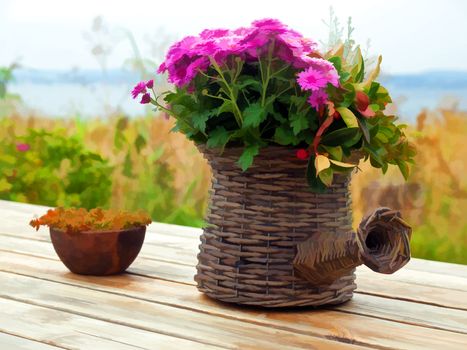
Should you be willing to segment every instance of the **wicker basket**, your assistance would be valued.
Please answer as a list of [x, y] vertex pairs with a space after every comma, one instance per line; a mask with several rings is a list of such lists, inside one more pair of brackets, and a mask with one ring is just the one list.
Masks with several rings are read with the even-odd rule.
[[[218, 151], [199, 147], [213, 170], [210, 210], [207, 219], [208, 224], [202, 235], [196, 277], [198, 289], [209, 296], [226, 302], [273, 307], [282, 307], [331, 304], [338, 304], [351, 299], [355, 287], [355, 267], [362, 263], [357, 237], [352, 231], [351, 199], [349, 189], [350, 176], [335, 176], [334, 182], [327, 194], [315, 194], [310, 191], [304, 177], [306, 162], [296, 158], [294, 150], [283, 147], [267, 147], [257, 156], [253, 166], [243, 173], [236, 163], [242, 150], [234, 148], [226, 149], [220, 157]], [[403, 265], [406, 261], [401, 262], [400, 254], [396, 254], [399, 261], [392, 265]], [[346, 260], [343, 254], [350, 254], [352, 258]]]

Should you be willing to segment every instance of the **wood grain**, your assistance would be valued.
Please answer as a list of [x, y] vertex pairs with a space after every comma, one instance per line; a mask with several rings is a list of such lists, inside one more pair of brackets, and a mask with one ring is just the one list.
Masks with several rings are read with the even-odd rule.
[[[190, 310], [194, 309], [207, 314], [236, 319], [246, 322], [302, 333], [370, 345], [403, 348], [417, 348], [418, 339], [425, 339], [433, 345], [424, 345], [423, 348], [436, 348], [448, 339], [452, 344], [452, 348], [467, 340], [467, 336], [456, 332], [466, 333], [466, 312], [458, 312], [445, 324], [441, 321], [449, 318], [452, 310], [426, 306], [430, 312], [426, 315], [440, 321], [424, 320], [420, 309], [417, 315], [417, 303], [412, 308], [412, 315], [407, 302], [394, 303], [383, 298], [375, 298], [373, 302], [365, 300], [367, 304], [363, 303], [360, 310], [360, 300], [351, 301], [350, 308], [361, 311], [363, 315], [358, 315], [341, 311], [337, 308], [332, 310], [281, 312], [265, 312], [261, 310], [238, 308], [218, 303], [203, 296], [193, 286], [184, 286], [174, 283], [162, 281], [155, 281], [143, 277], [127, 275], [100, 278], [75, 275], [67, 272], [58, 261], [45, 260], [46, 266], [38, 268], [41, 264], [39, 258], [25, 260], [12, 254], [4, 262], [0, 255], [0, 265], [3, 269], [7, 265], [9, 270], [40, 278], [44, 278], [57, 282], [127, 296], [138, 299]], [[379, 308], [383, 310], [382, 317], [387, 317], [387, 321], [380, 319]], [[400, 315], [397, 307], [409, 310]], [[397, 338], [387, 336], [395, 332], [399, 334]], [[435, 330], [442, 327], [453, 332]], [[378, 317], [364, 317], [372, 314]], [[393, 322], [397, 318], [402, 322]]]
[[22, 337], [16, 336], [11, 334], [0, 332], [0, 343], [3, 349], [26, 350], [50, 350], [65, 349], [62, 347], [49, 345], [49, 344], [39, 342], [39, 341], [32, 340]]
[[307, 309], [284, 311], [241, 308], [216, 302], [204, 296], [195, 289], [193, 279], [201, 229], [154, 223], [150, 225], [143, 250], [127, 274], [102, 278], [73, 275], [60, 263], [52, 247], [46, 229], [36, 233], [27, 224], [34, 214], [41, 215], [48, 208], [25, 204], [0, 201], [0, 344], [0, 348], [37, 349], [65, 348], [130, 349], [139, 348], [182, 349], [263, 349], [312, 348], [325, 349], [356, 348], [361, 347], [383, 349], [464, 349], [467, 341], [467, 266], [413, 259], [404, 269], [391, 276], [374, 274], [365, 268], [359, 268], [357, 272], [359, 288], [352, 301], [336, 307], [316, 310]]
[[126, 350], [163, 348], [164, 349], [178, 350], [182, 347], [197, 349], [214, 349], [207, 345], [142, 330], [102, 321], [67, 312], [6, 299], [0, 297], [0, 307], [2, 317], [0, 317], [0, 331], [27, 338], [52, 345], [69, 349], [93, 349]]
[[[313, 344], [317, 348], [337, 348], [340, 344], [326, 339], [258, 325], [253, 328], [250, 324], [235, 319], [223, 318], [201, 312], [195, 312], [191, 310], [173, 307], [161, 304], [109, 293], [71, 286], [19, 275], [0, 273], [0, 278], [3, 288], [0, 292], [0, 296], [52, 309], [64, 311], [111, 323], [163, 334], [232, 349], [254, 349], [258, 348], [275, 349], [297, 349], [308, 348], [309, 344]], [[227, 344], [225, 339], [231, 339]]]
[[[358, 293], [362, 293], [396, 299], [447, 307], [455, 309], [467, 310], [467, 292], [456, 289], [452, 290], [442, 285], [444, 280], [448, 277], [444, 275], [431, 273], [429, 285], [418, 284], [409, 278], [411, 273], [401, 280], [370, 272], [363, 266], [357, 273]], [[170, 256], [174, 248], [168, 248], [164, 243], [154, 248], [145, 244], [140, 255], [130, 268], [129, 272], [150, 277], [173, 281], [185, 284], [194, 284], [193, 278], [194, 274], [194, 264], [180, 264], [173, 260], [155, 258], [159, 255]], [[15, 237], [0, 234], [4, 243], [0, 247], [4, 246], [6, 250], [51, 258], [56, 258], [51, 244], [40, 244], [46, 241], [43, 236], [41, 241]], [[184, 251], [179, 254], [186, 258], [188, 253]], [[417, 293], [413, 293], [413, 288], [417, 288]], [[194, 253], [189, 254], [194, 256], [191, 260], [195, 261]], [[455, 279], [459, 279], [463, 282], [462, 278], [456, 276]], [[166, 236], [161, 241], [166, 242]], [[388, 285], [392, 286], [388, 292]]]

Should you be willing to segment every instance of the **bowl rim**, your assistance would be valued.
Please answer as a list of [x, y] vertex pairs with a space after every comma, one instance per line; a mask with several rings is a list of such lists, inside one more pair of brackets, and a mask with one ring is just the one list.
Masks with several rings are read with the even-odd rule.
[[56, 232], [61, 234], [78, 235], [82, 235], [109, 234], [113, 234], [125, 232], [130, 231], [135, 231], [140, 230], [145, 232], [146, 230], [146, 226], [144, 225], [139, 225], [141, 226], [136, 226], [124, 229], [114, 230], [90, 230], [84, 231], [70, 232], [66, 231], [53, 227], [49, 227], [49, 231], [52, 232], [52, 230]]

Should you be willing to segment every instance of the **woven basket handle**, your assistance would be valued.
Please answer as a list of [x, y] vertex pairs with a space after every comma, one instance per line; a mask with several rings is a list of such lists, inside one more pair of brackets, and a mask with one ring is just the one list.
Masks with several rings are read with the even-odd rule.
[[359, 265], [364, 264], [374, 271], [387, 274], [393, 273], [405, 265], [410, 259], [410, 248], [411, 228], [402, 218], [400, 212], [384, 207], [377, 209], [363, 219], [360, 224], [357, 231], [339, 235], [332, 235], [325, 233], [315, 233], [307, 240], [297, 245], [297, 253], [293, 263], [295, 268], [300, 275], [316, 285], [329, 284]]

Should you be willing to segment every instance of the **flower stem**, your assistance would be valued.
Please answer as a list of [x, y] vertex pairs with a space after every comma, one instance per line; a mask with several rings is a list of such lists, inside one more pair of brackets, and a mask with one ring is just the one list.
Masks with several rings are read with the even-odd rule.
[[237, 104], [236, 98], [234, 93], [230, 85], [225, 78], [225, 77], [221, 69], [215, 60], [211, 57], [209, 57], [211, 63], [214, 68], [219, 75], [221, 80], [224, 84], [228, 92], [228, 96], [234, 108], [234, 109], [233, 113], [239, 127], [241, 128], [243, 123], [243, 119], [242, 114]]

